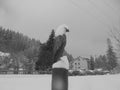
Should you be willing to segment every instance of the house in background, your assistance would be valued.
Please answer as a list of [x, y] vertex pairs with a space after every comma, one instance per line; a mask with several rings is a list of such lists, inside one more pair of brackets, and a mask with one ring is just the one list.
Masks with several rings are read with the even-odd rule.
[[72, 68], [70, 69], [75, 70], [89, 70], [89, 59], [88, 58], [84, 58], [80, 56], [76, 58], [71, 62]]

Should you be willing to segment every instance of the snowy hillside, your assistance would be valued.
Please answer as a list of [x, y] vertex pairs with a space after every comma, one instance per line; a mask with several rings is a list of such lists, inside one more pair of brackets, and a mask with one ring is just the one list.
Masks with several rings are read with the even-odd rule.
[[[51, 75], [0, 75], [0, 90], [51, 90]], [[120, 75], [104, 75], [100, 76], [83, 76], [69, 77], [69, 90], [120, 90]]]

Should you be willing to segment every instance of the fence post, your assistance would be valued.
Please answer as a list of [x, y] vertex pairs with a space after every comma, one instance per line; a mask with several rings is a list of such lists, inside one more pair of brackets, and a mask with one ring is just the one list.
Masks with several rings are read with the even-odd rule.
[[52, 75], [52, 90], [68, 90], [68, 73], [69, 65], [68, 60], [66, 56], [64, 56], [61, 58], [62, 59], [57, 62], [58, 63], [53, 64]]

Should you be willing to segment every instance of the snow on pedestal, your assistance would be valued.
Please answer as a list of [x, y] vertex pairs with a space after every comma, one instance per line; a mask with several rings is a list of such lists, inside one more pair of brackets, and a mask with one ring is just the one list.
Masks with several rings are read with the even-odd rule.
[[67, 56], [62, 56], [64, 57], [61, 57], [59, 61], [53, 64], [52, 68], [63, 68], [68, 70], [69, 68], [69, 62]]
[[59, 61], [53, 64], [52, 77], [52, 90], [68, 90], [68, 75], [69, 63], [67, 57], [68, 56], [64, 56], [62, 57], [61, 57]]

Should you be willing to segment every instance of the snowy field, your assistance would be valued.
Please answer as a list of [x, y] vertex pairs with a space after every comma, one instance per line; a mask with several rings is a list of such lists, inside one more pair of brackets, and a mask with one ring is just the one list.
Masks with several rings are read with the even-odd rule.
[[[0, 75], [0, 90], [51, 90], [51, 75]], [[100, 76], [81, 76], [69, 77], [69, 90], [120, 90], [120, 75], [104, 75]]]

